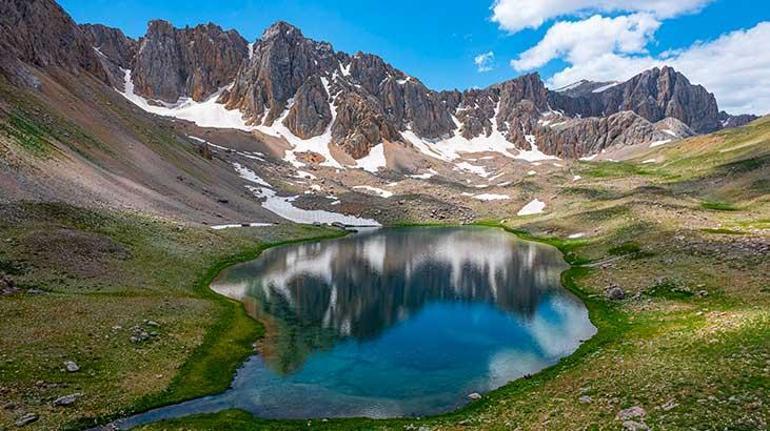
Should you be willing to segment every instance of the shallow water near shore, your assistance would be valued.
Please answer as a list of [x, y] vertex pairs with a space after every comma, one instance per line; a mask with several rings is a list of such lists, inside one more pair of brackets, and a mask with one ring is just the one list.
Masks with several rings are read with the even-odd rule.
[[424, 416], [449, 411], [468, 403], [468, 394], [486, 392], [554, 364], [596, 333], [583, 303], [560, 285], [560, 274], [567, 268], [558, 249], [522, 240], [499, 229], [474, 227], [428, 228], [384, 228], [340, 239], [286, 246], [265, 251], [258, 259], [225, 269], [210, 286], [217, 292], [242, 302], [250, 315], [264, 324], [267, 333], [258, 345], [258, 353], [246, 361], [234, 378], [232, 388], [223, 393], [153, 410], [118, 422], [121, 428], [197, 413], [210, 413], [232, 408], [242, 409], [264, 418], [297, 419], [303, 418]]

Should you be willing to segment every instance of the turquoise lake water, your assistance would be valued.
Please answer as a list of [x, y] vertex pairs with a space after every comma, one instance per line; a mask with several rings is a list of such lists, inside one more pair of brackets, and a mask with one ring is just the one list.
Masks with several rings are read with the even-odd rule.
[[499, 229], [463, 227], [459, 228], [400, 228], [375, 230], [340, 239], [268, 249], [256, 260], [225, 269], [211, 286], [213, 290], [242, 302], [249, 314], [265, 324], [266, 334], [255, 354], [240, 368], [228, 392], [151, 411], [120, 422], [124, 428], [165, 418], [239, 408], [265, 418], [393, 417], [437, 414], [463, 406], [472, 392], [484, 393], [555, 363], [596, 333], [583, 304], [560, 285], [560, 275], [567, 267], [556, 248], [523, 241]]

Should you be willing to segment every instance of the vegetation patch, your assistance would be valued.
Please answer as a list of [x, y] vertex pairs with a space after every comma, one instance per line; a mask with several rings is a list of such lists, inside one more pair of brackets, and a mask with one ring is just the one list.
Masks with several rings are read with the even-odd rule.
[[726, 202], [709, 200], [709, 201], [701, 201], [701, 207], [705, 209], [717, 211], [738, 211], [738, 208], [732, 204]]
[[724, 228], [703, 228], [705, 229], [700, 229], [704, 232], [713, 234], [732, 235], [746, 235], [746, 232]]
[[584, 172], [586, 176], [597, 178], [606, 178], [623, 177], [633, 175], [649, 176], [654, 173], [650, 170], [638, 164], [625, 162], [598, 162], [596, 163], [591, 163], [589, 168]]
[[52, 144], [46, 139], [46, 134], [42, 127], [19, 112], [14, 112], [7, 116], [7, 123], [0, 123], [0, 129], [22, 148], [37, 156], [47, 155], [52, 148]]
[[695, 293], [678, 280], [669, 278], [665, 278], [660, 280], [659, 280], [644, 292], [647, 296], [669, 299], [685, 299], [693, 296]]

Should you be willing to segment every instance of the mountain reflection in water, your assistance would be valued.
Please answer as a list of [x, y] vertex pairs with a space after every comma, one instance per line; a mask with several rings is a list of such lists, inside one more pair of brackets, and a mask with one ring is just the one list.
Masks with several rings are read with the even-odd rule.
[[289, 373], [301, 366], [304, 359], [312, 351], [331, 347], [338, 340], [350, 337], [362, 341], [379, 336], [384, 330], [418, 312], [428, 303], [439, 301], [488, 302], [527, 321], [531, 319], [542, 295], [560, 287], [560, 274], [567, 267], [557, 250], [517, 239], [496, 229], [478, 228], [402, 228], [361, 234], [335, 241], [327, 241], [270, 249], [255, 261], [235, 266], [223, 272], [212, 286], [215, 291], [243, 302], [250, 315], [266, 324], [267, 334], [259, 349], [268, 365], [279, 373]]
[[266, 418], [384, 417], [425, 415], [448, 411], [465, 404], [470, 392], [485, 392], [556, 363], [596, 332], [582, 303], [560, 285], [560, 273], [567, 268], [559, 252], [551, 247], [523, 241], [498, 229], [467, 227], [463, 228], [410, 228], [382, 229], [337, 240], [292, 245], [268, 250], [256, 260], [225, 269], [211, 286], [217, 292], [243, 302], [249, 314], [265, 325], [266, 335], [259, 343], [259, 354], [252, 356], [238, 371], [228, 391], [143, 413], [117, 422], [123, 428], [163, 419], [235, 408]]

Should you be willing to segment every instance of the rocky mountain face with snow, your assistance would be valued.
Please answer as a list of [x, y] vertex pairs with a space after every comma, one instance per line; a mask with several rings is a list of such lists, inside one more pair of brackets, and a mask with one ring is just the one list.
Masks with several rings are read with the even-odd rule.
[[193, 28], [176, 29], [167, 21], [151, 21], [146, 36], [141, 39], [131, 70], [136, 93], [144, 97], [174, 104], [180, 98], [188, 97], [196, 101], [202, 101], [220, 88], [230, 84], [248, 54], [248, 43], [235, 31], [224, 31], [214, 24], [200, 25]]
[[663, 67], [645, 71], [623, 83], [598, 83], [582, 82], [579, 86], [569, 89], [565, 92], [551, 92], [551, 104], [571, 116], [593, 117], [606, 116], [625, 111], [631, 111], [652, 122], [656, 122], [668, 118], [675, 118], [686, 124], [697, 133], [707, 133], [720, 129], [719, 112], [715, 97], [700, 85], [692, 85], [685, 76], [669, 67]]
[[685, 76], [668, 67], [645, 71], [623, 83], [600, 83], [584, 81], [557, 91], [548, 90], [537, 74], [526, 75], [483, 89], [437, 92], [374, 55], [359, 53], [352, 55], [335, 51], [329, 43], [310, 40], [297, 28], [281, 21], [271, 26], [251, 45], [234, 30], [226, 31], [213, 24], [179, 29], [164, 21], [151, 21], [146, 35], [136, 42], [117, 30], [98, 25], [75, 25], [56, 4], [48, 0], [5, 0], [0, 21], [4, 56], [41, 66], [56, 65], [74, 71], [88, 71], [123, 92], [125, 76], [131, 77], [134, 94], [147, 100], [148, 105], [171, 106], [184, 99], [200, 102], [213, 97], [226, 109], [240, 113], [245, 127], [271, 131], [279, 125], [301, 140], [324, 138], [356, 160], [366, 156], [372, 148], [384, 142], [439, 150], [450, 142], [468, 149], [481, 144], [480, 152], [494, 147], [507, 154], [531, 151], [566, 158], [576, 158], [596, 153], [610, 147], [669, 140], [744, 124], [752, 117], [734, 117], [719, 112], [715, 97], [700, 85], [692, 85]]

